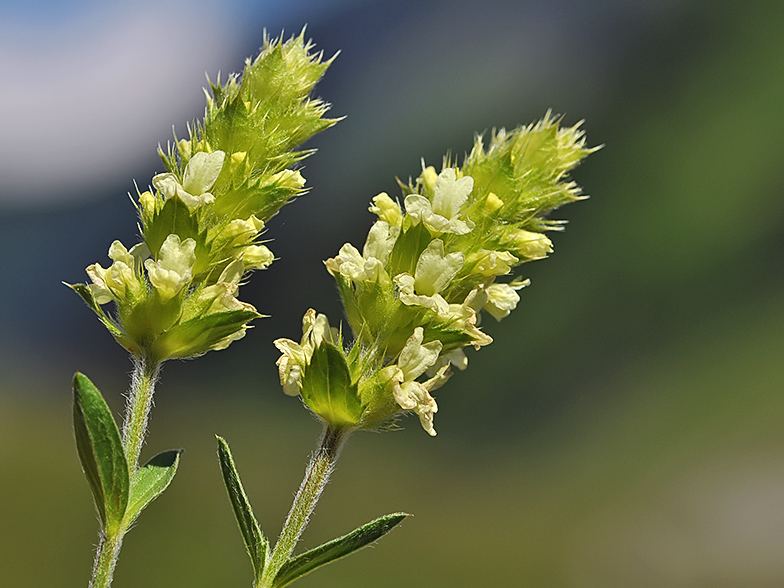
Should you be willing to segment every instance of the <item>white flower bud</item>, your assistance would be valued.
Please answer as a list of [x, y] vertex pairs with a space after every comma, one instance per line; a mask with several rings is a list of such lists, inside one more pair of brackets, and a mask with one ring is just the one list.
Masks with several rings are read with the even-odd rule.
[[[421, 175], [420, 180], [426, 192], [430, 194], [433, 194], [438, 176], [437, 172], [433, 166], [424, 167]], [[424, 166], [424, 160], [423, 163]]]

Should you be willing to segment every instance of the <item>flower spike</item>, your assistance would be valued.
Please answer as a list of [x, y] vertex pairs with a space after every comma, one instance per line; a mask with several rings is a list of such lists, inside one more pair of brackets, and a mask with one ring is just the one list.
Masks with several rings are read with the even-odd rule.
[[[356, 341], [348, 352], [338, 345], [363, 411], [350, 426], [371, 429], [380, 427], [401, 412], [416, 412], [425, 430], [434, 436], [433, 417], [439, 407], [430, 393], [450, 378], [452, 366], [465, 370], [469, 361], [462, 348], [471, 345], [478, 349], [493, 342], [478, 326], [483, 311], [499, 321], [510, 314], [520, 302], [518, 291], [530, 283], [520, 278], [502, 279], [522, 263], [543, 258], [554, 250], [544, 231], [562, 228], [559, 223], [545, 216], [563, 204], [581, 199], [578, 187], [567, 179], [568, 172], [590, 152], [578, 127], [562, 128], [549, 112], [539, 123], [508, 132], [503, 129], [493, 133], [487, 148], [480, 137], [460, 168], [447, 159], [440, 173], [425, 164], [419, 178], [403, 187], [403, 208], [385, 192], [374, 197], [369, 210], [379, 218], [370, 229], [362, 252], [348, 242], [324, 265], [337, 281]], [[281, 339], [276, 343], [283, 354], [278, 363], [285, 392], [296, 395], [316, 373], [308, 368], [312, 358], [304, 352], [303, 345]]]

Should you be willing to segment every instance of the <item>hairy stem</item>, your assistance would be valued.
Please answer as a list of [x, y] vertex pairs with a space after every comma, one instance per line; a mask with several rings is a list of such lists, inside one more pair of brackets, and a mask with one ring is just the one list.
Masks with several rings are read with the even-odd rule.
[[108, 588], [111, 584], [115, 567], [117, 562], [123, 538], [124, 532], [120, 532], [114, 537], [108, 537], [102, 532], [94, 564], [89, 588]]
[[148, 418], [152, 403], [154, 387], [157, 382], [161, 366], [161, 362], [145, 357], [134, 357], [134, 371], [132, 377], [131, 389], [126, 410], [125, 420], [122, 431], [123, 443], [130, 472], [132, 476], [139, 467], [138, 461], [147, 428]]
[[280, 535], [261, 578], [256, 588], [270, 588], [279, 570], [288, 560], [307, 525], [310, 517], [333, 470], [342, 448], [351, 431], [345, 429], [326, 425], [317, 449], [312, 456], [306, 470], [304, 478], [295, 498]]
[[[149, 414], [152, 404], [155, 383], [157, 382], [161, 366], [160, 362], [143, 357], [134, 357], [134, 368], [122, 432], [122, 440], [131, 477], [138, 469], [139, 456], [146, 432]], [[107, 530], [102, 530], [89, 588], [108, 588], [111, 584], [124, 536], [128, 529], [124, 522], [116, 531], [107, 534]]]

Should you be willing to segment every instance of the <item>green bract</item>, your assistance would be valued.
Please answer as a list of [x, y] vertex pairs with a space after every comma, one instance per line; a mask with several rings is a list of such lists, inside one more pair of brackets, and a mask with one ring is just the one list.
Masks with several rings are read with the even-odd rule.
[[[445, 158], [441, 172], [426, 166], [416, 180], [403, 186], [403, 206], [383, 192], [374, 198], [370, 210], [379, 218], [370, 230], [362, 251], [347, 243], [325, 264], [338, 284], [355, 341], [348, 352], [333, 335], [326, 317], [310, 310], [303, 321], [303, 343], [281, 339], [275, 343], [284, 354], [278, 362], [283, 389], [290, 394], [300, 394], [312, 411], [334, 426], [377, 428], [400, 412], [414, 411], [429, 434], [434, 435], [433, 416], [438, 407], [430, 392], [446, 382], [453, 366], [464, 370], [468, 363], [462, 348], [471, 345], [478, 349], [493, 340], [478, 327], [481, 310], [500, 320], [518, 306], [518, 291], [529, 283], [519, 278], [498, 280], [520, 264], [548, 256], [553, 245], [543, 232], [563, 228], [560, 222], [547, 219], [545, 215], [561, 205], [580, 199], [580, 190], [566, 175], [590, 152], [578, 127], [564, 128], [549, 113], [539, 123], [514, 130], [494, 132], [487, 147], [479, 136], [461, 168]], [[321, 356], [313, 352], [328, 340], [333, 368], [351, 376], [344, 395], [352, 396], [350, 417], [323, 409], [330, 391], [325, 370]]]
[[[176, 140], [162, 156], [167, 172], [156, 175], [149, 190], [137, 194], [142, 242], [129, 249], [116, 240], [108, 251], [112, 263], [107, 269], [96, 263], [86, 269], [92, 283], [72, 286], [92, 308], [121, 345], [137, 356], [146, 356], [155, 361], [194, 356], [225, 347], [243, 336], [250, 320], [261, 316], [253, 306], [237, 299], [238, 288], [251, 270], [268, 268], [275, 256], [260, 240], [267, 220], [291, 199], [305, 192], [303, 176], [289, 168], [312, 152], [293, 149], [313, 135], [333, 125], [337, 120], [324, 118], [329, 105], [309, 96], [329, 64], [301, 35], [286, 41], [265, 39], [263, 50], [255, 60], [248, 60], [241, 76], [231, 75], [226, 83], [212, 83], [204, 120], [189, 126], [189, 139]], [[114, 302], [117, 314], [107, 313], [102, 305]]]

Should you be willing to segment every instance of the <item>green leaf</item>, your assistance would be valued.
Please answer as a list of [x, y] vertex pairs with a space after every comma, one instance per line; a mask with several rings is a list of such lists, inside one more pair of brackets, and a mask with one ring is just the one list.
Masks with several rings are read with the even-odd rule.
[[433, 237], [423, 223], [422, 223], [403, 229], [394, 244], [388, 263], [387, 271], [392, 277], [401, 273], [407, 273], [413, 276], [415, 274], [417, 261], [420, 255], [433, 239]]
[[125, 517], [127, 525], [132, 523], [143, 509], [166, 489], [172, 480], [176, 472], [182, 450], [168, 450], [156, 455], [134, 473], [132, 477], [129, 502]]
[[104, 531], [111, 534], [119, 528], [126, 510], [129, 498], [129, 471], [119, 431], [112, 415], [100, 392], [85, 375], [77, 372], [73, 379], [74, 402], [73, 406], [74, 426], [77, 448], [82, 466], [93, 495]]
[[263, 184], [256, 180], [245, 182], [241, 185], [235, 186], [223, 196], [215, 202], [213, 212], [217, 215], [233, 215], [228, 218], [246, 218], [252, 214], [261, 219], [267, 219], [273, 216], [282, 206], [295, 197], [302, 194], [305, 190], [273, 184]]
[[268, 541], [264, 536], [254, 515], [249, 501], [243, 488], [229, 448], [226, 442], [222, 437], [216, 436], [218, 443], [218, 452], [221, 469], [224, 480], [235, 515], [237, 521], [253, 566], [256, 582], [260, 579], [265, 566], [269, 548]]
[[[254, 60], [248, 60], [241, 76], [231, 75], [225, 85], [211, 84], [214, 99], [209, 99], [204, 128], [205, 137], [213, 149], [221, 149], [227, 153], [246, 152], [254, 176], [268, 177], [310, 154], [313, 150], [293, 152], [291, 150], [315, 134], [335, 124], [337, 120], [323, 118], [329, 106], [322, 101], [311, 97], [312, 90], [332, 61], [321, 62], [322, 54], [313, 50], [302, 34], [287, 41], [266, 38], [261, 54]], [[216, 207], [222, 207], [219, 195], [216, 199]]]
[[273, 583], [273, 588], [281, 588], [286, 585], [320, 567], [363, 548], [382, 537], [409, 515], [405, 513], [393, 513], [374, 520], [360, 527], [346, 535], [335, 539], [316, 548], [289, 560], [279, 571]]
[[190, 211], [184, 203], [178, 198], [169, 198], [144, 228], [144, 240], [154, 258], [157, 258], [161, 247], [166, 238], [171, 234], [177, 234], [183, 241], [190, 237], [199, 242], [199, 225], [196, 213]]
[[158, 358], [183, 358], [192, 357], [204, 354], [222, 343], [228, 337], [240, 331], [249, 321], [263, 316], [256, 312], [251, 310], [231, 310], [233, 311], [220, 312], [197, 317], [177, 324], [156, 338], [152, 346], [152, 353]]
[[62, 282], [67, 286], [74, 290], [96, 314], [99, 319], [122, 346], [132, 352], [133, 346], [133, 342], [114, 320], [108, 316], [94, 298], [92, 292], [88, 286], [84, 284], [70, 284]]
[[351, 376], [343, 350], [324, 340], [314, 351], [310, 363], [303, 372], [301, 394], [307, 406], [323, 419], [335, 426], [355, 425], [362, 417], [362, 407], [356, 384], [352, 382]]

